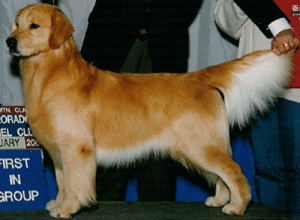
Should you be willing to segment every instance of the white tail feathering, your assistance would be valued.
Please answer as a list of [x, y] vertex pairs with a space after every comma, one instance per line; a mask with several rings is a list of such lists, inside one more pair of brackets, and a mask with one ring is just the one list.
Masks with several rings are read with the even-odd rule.
[[236, 69], [242, 70], [239, 72], [235, 72], [234, 71], [230, 87], [223, 90], [225, 97], [225, 102], [228, 114], [229, 123], [232, 127], [234, 125], [243, 126], [248, 122], [250, 118], [255, 116], [256, 110], [262, 112], [268, 108], [274, 101], [279, 96], [285, 92], [285, 88], [290, 81], [293, 70], [293, 56], [289, 54], [278, 56], [271, 52], [247, 60], [247, 57], [240, 60], [237, 64], [242, 66]]

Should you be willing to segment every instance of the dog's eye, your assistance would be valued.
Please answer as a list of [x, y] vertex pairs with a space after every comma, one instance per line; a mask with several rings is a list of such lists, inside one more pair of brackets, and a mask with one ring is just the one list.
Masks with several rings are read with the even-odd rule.
[[31, 29], [38, 29], [40, 26], [38, 24], [32, 23], [30, 26]]

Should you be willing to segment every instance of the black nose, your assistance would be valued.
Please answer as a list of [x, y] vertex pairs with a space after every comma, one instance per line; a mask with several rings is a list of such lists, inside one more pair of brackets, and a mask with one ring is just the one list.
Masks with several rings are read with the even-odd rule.
[[7, 45], [10, 49], [15, 50], [16, 50], [17, 46], [17, 40], [15, 38], [11, 37], [7, 39], [6, 42]]

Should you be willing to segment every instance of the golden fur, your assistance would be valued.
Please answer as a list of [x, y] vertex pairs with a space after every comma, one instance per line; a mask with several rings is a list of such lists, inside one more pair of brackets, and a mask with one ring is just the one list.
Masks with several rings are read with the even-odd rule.
[[[229, 144], [229, 119], [236, 116], [227, 109], [233, 108], [230, 103], [225, 105], [217, 88], [225, 95], [225, 101], [235, 101], [235, 89], [245, 89], [233, 86], [253, 75], [251, 71], [254, 67], [262, 71], [264, 63], [280, 63], [285, 72], [284, 81], [278, 90], [284, 86], [290, 77], [292, 62], [289, 57], [278, 58], [269, 51], [258, 52], [240, 59], [192, 73], [182, 74], [119, 74], [97, 69], [83, 60], [71, 35], [74, 30], [70, 22], [62, 12], [54, 6], [43, 4], [28, 6], [20, 10], [7, 43], [12, 54], [20, 57], [20, 64], [28, 121], [36, 138], [50, 154], [54, 163], [59, 192], [56, 200], [48, 203], [47, 207], [52, 217], [69, 217], [83, 206], [95, 203], [95, 175], [97, 163], [107, 166], [114, 165], [125, 165], [152, 152], [157, 153], [167, 153], [188, 167], [193, 166], [212, 183], [216, 186], [216, 195], [207, 199], [206, 205], [215, 207], [224, 206], [223, 213], [240, 215], [244, 213], [251, 198], [250, 187], [240, 168], [231, 157], [231, 148]], [[250, 117], [248, 113], [240, 123], [242, 124]], [[232, 119], [232, 124], [239, 123], [239, 119]], [[242, 78], [234, 77], [243, 71]], [[241, 109], [244, 103], [240, 103]]]

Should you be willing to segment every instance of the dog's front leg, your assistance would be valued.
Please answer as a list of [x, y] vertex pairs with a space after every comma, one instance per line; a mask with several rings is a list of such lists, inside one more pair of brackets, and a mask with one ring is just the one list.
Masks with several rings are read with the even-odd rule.
[[58, 190], [58, 196], [57, 194], [56, 200], [52, 200], [46, 204], [46, 210], [51, 211], [57, 206], [62, 203], [64, 197], [64, 193], [63, 176], [63, 171], [61, 166], [56, 165], [55, 161], [54, 163], [56, 179]]
[[[50, 216], [58, 218], [69, 218], [73, 214], [77, 212], [82, 206], [87, 206], [96, 201], [95, 190], [95, 186], [96, 164], [95, 157], [92, 148], [87, 146], [88, 145], [78, 145], [75, 147], [65, 146], [61, 151], [61, 155], [63, 171], [62, 180], [58, 180], [59, 193], [56, 201], [49, 204], [50, 212]], [[58, 179], [61, 175], [59, 169], [58, 171]]]

